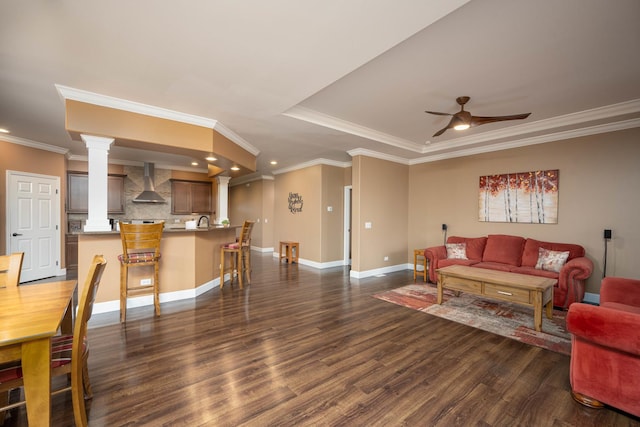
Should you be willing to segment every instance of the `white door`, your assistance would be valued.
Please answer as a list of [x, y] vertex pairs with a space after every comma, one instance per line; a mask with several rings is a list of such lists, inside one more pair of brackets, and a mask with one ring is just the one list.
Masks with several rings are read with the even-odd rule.
[[25, 252], [20, 282], [25, 282], [53, 276], [59, 274], [60, 244], [60, 179], [57, 177], [13, 171], [7, 171], [7, 226], [8, 253], [19, 252]]

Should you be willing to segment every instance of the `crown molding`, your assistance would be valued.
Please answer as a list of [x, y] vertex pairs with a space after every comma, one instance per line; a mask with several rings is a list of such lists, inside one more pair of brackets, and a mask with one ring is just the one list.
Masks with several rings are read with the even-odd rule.
[[409, 165], [431, 162], [453, 158], [485, 153], [551, 142], [611, 132], [640, 127], [640, 118], [636, 118], [627, 120], [570, 130], [563, 131], [537, 136], [512, 140], [479, 147], [473, 147], [456, 151], [430, 155], [422, 158], [414, 159], [409, 161]]
[[227, 138], [243, 148], [255, 156], [257, 156], [260, 154], [260, 150], [255, 147], [234, 132], [219, 122], [216, 122], [215, 126], [212, 128]]
[[[442, 143], [434, 144], [430, 141], [425, 142], [429, 145], [424, 147], [423, 153], [426, 153], [478, 144], [494, 140], [505, 139], [531, 133], [547, 131], [566, 126], [579, 125], [590, 122], [633, 114], [640, 112], [640, 99], [629, 101], [568, 114], [538, 121], [525, 123], [510, 127], [481, 133], [448, 140]], [[556, 135], [556, 133], [551, 133], [548, 135]]]
[[54, 85], [63, 101], [69, 99], [77, 101], [120, 110], [179, 122], [208, 128], [215, 130], [223, 135], [252, 154], [257, 156], [260, 152], [259, 150], [244, 139], [218, 121], [214, 119], [189, 114], [118, 98], [69, 87], [57, 84]]
[[301, 163], [290, 167], [274, 170], [272, 173], [276, 175], [306, 168], [318, 165], [325, 165], [339, 167], [344, 168], [351, 167], [351, 162], [343, 162], [326, 159], [319, 158], [310, 161]]
[[23, 138], [13, 136], [9, 135], [1, 135], [0, 140], [15, 144], [24, 146], [65, 155], [68, 157], [69, 149], [63, 148], [64, 147], [55, 146]]
[[418, 153], [422, 153], [424, 148], [422, 143], [418, 143], [391, 135], [363, 126], [350, 122], [313, 110], [299, 106], [295, 106], [281, 114], [286, 116], [354, 135]]
[[346, 152], [352, 157], [360, 155], [379, 159], [401, 164], [405, 165], [409, 165], [411, 163], [408, 159], [397, 156], [386, 154], [363, 148], [352, 149]]
[[300, 106], [295, 106], [286, 111], [283, 115], [312, 123], [393, 146], [422, 154], [460, 147], [488, 142], [493, 140], [511, 138], [522, 135], [551, 130], [565, 126], [578, 125], [589, 122], [617, 117], [640, 112], [640, 98], [624, 102], [532, 122], [529, 122], [506, 128], [448, 140], [439, 144], [427, 139], [423, 144], [396, 137], [350, 122]]

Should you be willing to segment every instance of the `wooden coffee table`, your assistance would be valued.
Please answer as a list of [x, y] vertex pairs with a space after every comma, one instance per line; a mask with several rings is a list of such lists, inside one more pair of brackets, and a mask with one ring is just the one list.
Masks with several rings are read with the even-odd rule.
[[548, 278], [527, 275], [466, 266], [455, 265], [442, 268], [437, 270], [437, 303], [442, 305], [443, 297], [443, 292], [445, 288], [469, 293], [534, 307], [534, 326], [536, 331], [542, 331], [542, 307], [546, 308], [546, 316], [551, 320], [553, 309], [553, 288], [557, 280]]

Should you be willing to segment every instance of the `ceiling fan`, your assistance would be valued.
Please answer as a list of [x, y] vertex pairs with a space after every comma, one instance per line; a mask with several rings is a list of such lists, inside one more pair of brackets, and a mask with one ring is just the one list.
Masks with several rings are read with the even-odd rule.
[[472, 116], [469, 112], [464, 110], [464, 106], [471, 98], [467, 96], [461, 96], [456, 99], [456, 102], [461, 106], [461, 110], [455, 114], [431, 111], [424, 111], [427, 113], [436, 115], [453, 116], [447, 126], [437, 132], [432, 136], [436, 137], [439, 136], [449, 129], [463, 130], [472, 127], [485, 124], [502, 121], [524, 119], [528, 117], [531, 113], [502, 116], [493, 116], [489, 117], [477, 116]]

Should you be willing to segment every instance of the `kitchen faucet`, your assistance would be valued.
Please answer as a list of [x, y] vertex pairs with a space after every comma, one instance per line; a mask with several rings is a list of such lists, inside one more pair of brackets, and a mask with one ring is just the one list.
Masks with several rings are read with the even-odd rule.
[[204, 215], [200, 217], [198, 221], [197, 226], [200, 227], [202, 219], [206, 219], [207, 221], [207, 226], [211, 225], [209, 223], [209, 218], [205, 215]]

